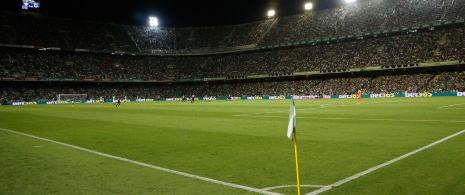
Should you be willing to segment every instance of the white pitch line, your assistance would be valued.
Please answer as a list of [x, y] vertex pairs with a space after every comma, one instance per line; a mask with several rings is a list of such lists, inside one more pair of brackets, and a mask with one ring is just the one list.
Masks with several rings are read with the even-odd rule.
[[[262, 190], [271, 190], [283, 188], [296, 187], [298, 186], [296, 185], [284, 185], [280, 186], [276, 186], [272, 187], [262, 188]], [[318, 188], [322, 188], [326, 186], [324, 185], [300, 185], [300, 187], [305, 187]]]
[[0, 112], [21, 112], [25, 111], [28, 112], [33, 111], [37, 111], [46, 110], [44, 109], [32, 109], [34, 110], [30, 109], [32, 110], [26, 109], [6, 109], [4, 110], [0, 110]]
[[254, 188], [237, 184], [226, 182], [204, 177], [186, 173], [165, 168], [156, 166], [141, 162], [112, 155], [92, 150], [73, 145], [44, 138], [32, 135], [11, 130], [2, 128], [0, 130], [25, 136], [41, 140], [65, 146], [79, 150], [102, 156], [126, 162], [162, 171], [179, 175], [204, 181], [222, 185], [230, 187], [237, 188], [245, 190], [262, 194], [273, 195], [280, 195], [282, 194], [267, 191], [265, 190]]
[[462, 104], [455, 104], [444, 106], [439, 107], [436, 109], [439, 109], [451, 107], [460, 105], [464, 105], [465, 103], [460, 103]]
[[[388, 121], [407, 122], [441, 122], [460, 123], [465, 123], [465, 121], [457, 120], [429, 120], [425, 119], [421, 120], [403, 119], [375, 119], [377, 118], [372, 119], [368, 119], [352, 118], [330, 118], [312, 117], [298, 117], [298, 119], [301, 118], [317, 119], [326, 120], [342, 120], [361, 121]], [[250, 117], [267, 118], [287, 118], [289, 117], [275, 116], [252, 116]]]
[[287, 111], [282, 110], [278, 111], [269, 112], [255, 113], [244, 114], [232, 115], [234, 116], [246, 116], [253, 115], [268, 114], [274, 113], [289, 112]]
[[329, 185], [307, 194], [305, 195], [315, 195], [329, 190], [333, 188], [333, 187], [337, 187], [343, 184], [363, 176], [367, 174], [389, 165], [403, 159], [422, 151], [436, 145], [445, 141], [461, 134], [465, 132], [465, 129], [461, 131], [446, 137], [430, 144], [418, 149], [398, 157], [386, 162], [368, 169], [339, 181]]
[[[357, 106], [357, 104], [342, 104], [338, 105], [332, 104], [323, 104], [321, 105], [313, 108], [299, 109], [295, 109], [298, 110], [303, 110], [301, 111], [313, 109], [329, 108], [338, 107], [353, 106]], [[282, 110], [278, 111], [269, 112], [253, 113], [242, 114], [232, 115], [238, 117], [241, 116], [259, 115], [266, 114], [275, 113], [288, 112], [288, 110]], [[380, 103], [387, 103], [398, 102], [407, 101], [405, 100], [401, 100], [397, 101], [385, 101]], [[380, 104], [378, 103], [364, 103], [367, 104]]]

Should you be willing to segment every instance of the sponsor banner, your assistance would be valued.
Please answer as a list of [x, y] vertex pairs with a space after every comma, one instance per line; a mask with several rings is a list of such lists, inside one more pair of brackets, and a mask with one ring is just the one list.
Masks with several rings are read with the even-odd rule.
[[312, 99], [319, 98], [319, 96], [311, 95], [307, 95], [309, 96], [292, 96], [292, 99]]
[[86, 100], [85, 103], [96, 103], [96, 101], [94, 100]]
[[19, 105], [34, 105], [38, 103], [36, 102], [27, 102], [21, 101], [23, 102], [12, 102], [12, 105], [16, 106]]
[[78, 103], [82, 103], [82, 101], [81, 100], [77, 100], [75, 101], [60, 101], [57, 103], [62, 104], [71, 104]]
[[357, 95], [356, 94], [353, 94], [349, 95], [339, 95], [338, 98], [343, 99], [347, 99], [345, 98], [350, 99], [357, 98]]
[[26, 81], [37, 81], [40, 79], [38, 78], [25, 78]]
[[282, 95], [278, 96], [269, 96], [268, 99], [274, 99], [272, 100], [281, 99], [286, 99], [286, 97]]
[[279, 99], [279, 96], [269, 96], [268, 99], [273, 99], [271, 100]]
[[249, 100], [260, 100], [264, 98], [261, 96], [247, 96], [246, 99]]
[[[423, 93], [415, 93], [395, 94], [391, 93], [383, 94], [365, 94], [361, 97], [366, 98], [385, 98], [402, 97], [400, 98], [409, 97], [437, 97], [446, 96], [465, 97], [465, 92], [452, 92], [432, 93], [427, 92]], [[253, 100], [268, 99], [272, 100], [285, 99], [307, 99], [318, 98], [320, 97], [325, 99], [332, 98], [339, 98], [344, 99], [348, 98], [353, 99], [357, 97], [354, 93], [351, 95], [339, 95], [307, 96], [254, 96], [246, 97], [248, 96], [236, 97], [232, 97], [233, 100]], [[44, 104], [51, 105], [61, 103], [72, 103], [63, 101], [60, 102], [56, 101], [32, 102], [18, 101], [20, 102], [8, 102], [7, 105], [14, 105], [16, 106], [21, 105], [25, 105]], [[130, 99], [122, 100], [122, 102], [144, 102], [142, 101], [149, 102], [158, 101], [155, 99], [148, 99], [140, 98], [129, 100]], [[112, 103], [117, 101], [110, 100], [97, 100], [77, 101], [73, 103], [98, 103], [102, 102]], [[195, 100], [226, 100], [226, 97], [222, 96], [218, 98], [216, 97], [205, 97], [195, 98]], [[182, 100], [182, 98], [162, 98], [161, 101], [178, 101]]]
[[207, 101], [217, 100], [218, 99], [214, 96], [208, 96], [204, 97], [199, 97], [198, 100], [202, 100]]
[[405, 95], [404, 93], [405, 97], [432, 97], [432, 93], [405, 93]]
[[[131, 100], [129, 99], [123, 99], [122, 98], [121, 103], [126, 102], [131, 102]], [[116, 103], [117, 101], [117, 99], [112, 100], [113, 103]]]
[[148, 99], [143, 98], [139, 98], [137, 99], [132, 100], [130, 101], [143, 102], [153, 102], [154, 100], [155, 99], [151, 99], [147, 98]]
[[78, 81], [78, 79], [76, 78], [61, 78], [62, 81]]
[[81, 78], [80, 81], [91, 81], [89, 82], [97, 81], [97, 79], [89, 78]]
[[396, 96], [392, 93], [390, 94], [370, 94], [370, 98], [392, 98]]

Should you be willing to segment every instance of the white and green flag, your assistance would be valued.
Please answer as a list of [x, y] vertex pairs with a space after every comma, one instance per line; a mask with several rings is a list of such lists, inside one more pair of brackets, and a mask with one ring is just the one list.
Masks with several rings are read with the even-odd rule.
[[295, 127], [297, 123], [296, 117], [296, 113], [295, 109], [294, 100], [292, 100], [290, 107], [289, 117], [289, 121], [288, 126], [287, 135], [289, 139], [293, 140], [294, 136], [294, 133]]

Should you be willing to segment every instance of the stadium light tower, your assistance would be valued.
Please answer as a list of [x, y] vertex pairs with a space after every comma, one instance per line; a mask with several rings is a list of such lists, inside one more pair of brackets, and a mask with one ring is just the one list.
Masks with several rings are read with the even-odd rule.
[[313, 4], [311, 3], [306, 3], [304, 6], [305, 10], [309, 10], [313, 9]]
[[269, 10], [267, 14], [269, 16], [267, 17], [271, 17], [275, 16], [275, 11], [273, 10]]
[[151, 17], [153, 16], [149, 17], [149, 26], [154, 27], [158, 26], [158, 19], [155, 17]]
[[353, 3], [357, 0], [345, 0], [346, 3]]

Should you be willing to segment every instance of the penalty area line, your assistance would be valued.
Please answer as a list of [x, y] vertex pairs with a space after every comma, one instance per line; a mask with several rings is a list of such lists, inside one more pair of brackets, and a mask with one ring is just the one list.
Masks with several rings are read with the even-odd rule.
[[319, 189], [305, 195], [315, 195], [329, 190], [333, 188], [333, 187], [337, 187], [348, 182], [356, 179], [370, 173], [379, 169], [387, 166], [403, 159], [422, 151], [436, 145], [454, 137], [455, 137], [465, 132], [465, 128], [464, 130], [448, 136], [430, 144], [398, 157], [386, 162], [376, 166], [370, 168], [366, 170], [351, 176], [339, 181]]
[[267, 191], [265, 190], [254, 188], [237, 184], [221, 181], [191, 174], [178, 171], [152, 165], [145, 163], [129, 159], [108, 154], [88, 149], [61, 142], [56, 141], [49, 139], [36, 136], [7, 129], [0, 127], [0, 130], [11, 133], [17, 134], [28, 137], [37, 139], [68, 147], [79, 150], [109, 158], [134, 164], [170, 173], [180, 175], [185, 177], [192, 178], [208, 182], [226, 186], [240, 189], [248, 191], [255, 192], [262, 194], [273, 195], [280, 195], [282, 194]]

